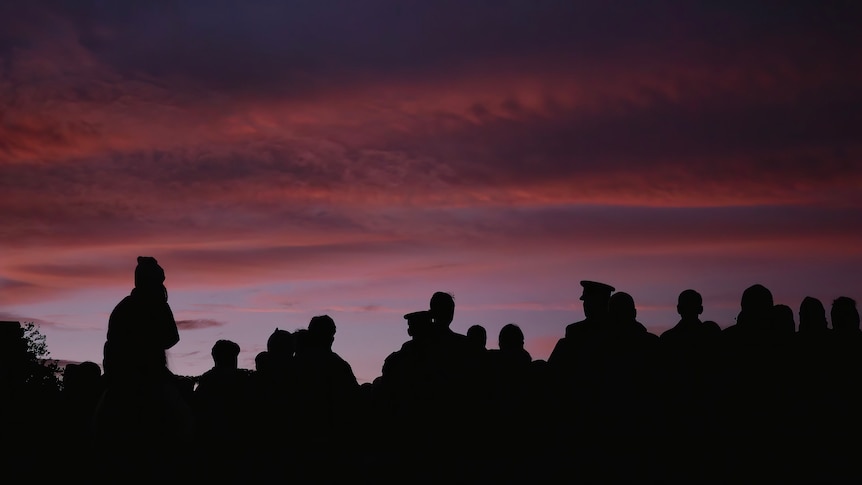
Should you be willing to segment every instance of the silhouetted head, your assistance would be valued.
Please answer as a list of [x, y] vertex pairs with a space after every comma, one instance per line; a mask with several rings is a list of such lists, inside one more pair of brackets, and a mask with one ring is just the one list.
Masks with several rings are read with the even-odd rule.
[[608, 304], [609, 321], [616, 323], [627, 323], [635, 321], [637, 315], [635, 303], [631, 295], [625, 292], [617, 292], [610, 296]]
[[477, 348], [486, 349], [487, 339], [487, 334], [486, 330], [483, 326], [476, 324], [468, 328], [466, 335], [471, 343]]
[[782, 304], [777, 304], [772, 307], [770, 321], [770, 325], [773, 332], [780, 335], [792, 334], [796, 332], [796, 327], [793, 310], [789, 306]]
[[430, 311], [434, 324], [444, 327], [448, 327], [452, 323], [454, 316], [455, 304], [453, 295], [449, 293], [438, 291], [433, 294], [430, 303]]
[[513, 323], [510, 323], [503, 326], [500, 331], [498, 338], [498, 348], [502, 351], [512, 351], [524, 349], [524, 335], [519, 326]]
[[211, 353], [215, 367], [236, 369], [238, 366], [238, 356], [240, 352], [240, 348], [238, 344], [230, 340], [220, 339], [212, 346]]
[[677, 311], [681, 318], [685, 320], [694, 319], [698, 318], [703, 312], [702, 297], [698, 292], [692, 289], [688, 289], [681, 292], [678, 297]]
[[799, 314], [799, 332], [823, 331], [828, 330], [828, 323], [824, 306], [820, 300], [816, 298], [808, 296], [803, 299], [800, 305]]
[[334, 320], [328, 315], [319, 315], [312, 318], [308, 326], [308, 331], [309, 341], [312, 346], [330, 348], [333, 342], [336, 331], [336, 326]]
[[67, 363], [63, 369], [62, 381], [64, 386], [64, 389], [69, 390], [74, 390], [79, 387], [80, 377], [79, 364], [75, 363]]
[[403, 316], [407, 323], [407, 334], [414, 338], [421, 338], [427, 335], [432, 326], [431, 315], [429, 311], [419, 311], [406, 314]]
[[255, 370], [261, 372], [268, 372], [271, 368], [271, 357], [268, 351], [263, 350], [256, 355], [254, 360], [255, 364]]
[[98, 379], [102, 373], [101, 368], [96, 362], [90, 361], [85, 361], [78, 365], [79, 369], [79, 373], [87, 380]]
[[157, 287], [162, 285], [165, 280], [165, 274], [163, 268], [159, 265], [154, 257], [140, 256], [137, 259], [137, 264], [134, 275], [135, 287], [145, 288], [150, 287]]
[[292, 356], [295, 351], [296, 344], [294, 335], [286, 330], [276, 328], [272, 334], [269, 337], [266, 344], [266, 349], [272, 358], [288, 358]]
[[599, 282], [583, 280], [580, 283], [583, 288], [582, 294], [580, 298], [583, 302], [584, 313], [587, 318], [602, 317], [607, 315], [609, 299], [615, 288], [609, 285]]
[[763, 324], [769, 320], [774, 304], [773, 296], [770, 290], [760, 284], [755, 284], [744, 290], [741, 300], [741, 311], [738, 319], [738, 323], [749, 324]]
[[833, 330], [843, 333], [854, 333], [860, 331], [860, 316], [857, 309], [855, 300], [846, 296], [842, 296], [834, 299], [831, 309], [831, 317]]
[[308, 350], [309, 346], [309, 330], [301, 328], [294, 331], [293, 335], [294, 341], [294, 355], [299, 355], [304, 352]]

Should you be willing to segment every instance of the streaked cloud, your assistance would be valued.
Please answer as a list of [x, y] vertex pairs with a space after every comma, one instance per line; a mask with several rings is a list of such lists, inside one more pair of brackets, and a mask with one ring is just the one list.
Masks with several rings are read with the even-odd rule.
[[179, 320], [176, 322], [178, 329], [185, 330], [190, 330], [204, 328], [216, 327], [224, 325], [224, 323], [219, 321], [206, 319], [202, 319], [198, 320]]
[[[481, 3], [380, 1], [250, 2], [117, 3], [49, 0], [0, 6], [0, 247], [0, 299], [10, 317], [32, 315], [49, 328], [89, 331], [131, 286], [136, 255], [153, 255], [164, 265], [177, 315], [202, 339], [233, 328], [240, 317], [264, 326], [270, 316], [296, 319], [331, 310], [350, 330], [425, 305], [432, 290], [457, 289], [461, 310], [472, 317], [534, 316], [541, 334], [527, 338], [539, 354], [550, 349], [551, 320], [576, 310], [577, 273], [601, 276], [631, 291], [646, 317], [661, 325], [675, 316], [667, 305], [685, 285], [697, 286], [711, 306], [729, 315], [742, 287], [761, 277], [790, 300], [816, 286], [827, 298], [858, 287], [862, 175], [860, 30], [846, 20], [859, 17], [860, 7], [849, 2], [576, 2], [509, 2], [491, 7]], [[76, 296], [100, 291], [95, 309], [82, 316]], [[203, 366], [209, 356], [207, 347], [183, 353]], [[53, 323], [77, 315], [72, 326]]]

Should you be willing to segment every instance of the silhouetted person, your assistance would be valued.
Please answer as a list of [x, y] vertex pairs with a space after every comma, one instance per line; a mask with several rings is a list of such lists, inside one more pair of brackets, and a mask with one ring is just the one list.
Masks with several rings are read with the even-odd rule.
[[567, 373], [574, 371], [578, 365], [578, 361], [585, 357], [583, 351], [589, 348], [604, 329], [608, 319], [608, 305], [610, 297], [615, 288], [604, 283], [585, 280], [580, 282], [583, 289], [580, 299], [583, 303], [584, 319], [567, 325], [565, 329], [565, 337], [559, 340], [548, 359], [548, 363]]
[[271, 358], [268, 351], [264, 350], [257, 353], [254, 360], [255, 366], [255, 372], [266, 372], [271, 370], [272, 366], [271, 362]]
[[65, 366], [63, 374], [63, 401], [68, 418], [70, 437], [88, 441], [92, 438], [90, 435], [92, 422], [97, 405], [104, 388], [101, 368], [95, 362], [89, 361], [78, 363], [70, 363]]
[[602, 378], [597, 369], [603, 352], [599, 345], [608, 324], [608, 302], [615, 288], [607, 284], [583, 279], [580, 283], [582, 289], [581, 298], [585, 319], [566, 325], [564, 336], [558, 340], [548, 359], [546, 383], [548, 387], [545, 414], [553, 414], [556, 425], [548, 429], [547, 438], [551, 443], [547, 447], [566, 456], [574, 456], [578, 460], [573, 466], [584, 470], [583, 466], [594, 466], [594, 451], [589, 442], [596, 433], [594, 415], [602, 404], [596, 392]]
[[713, 448], [715, 444], [715, 420], [719, 410], [715, 401], [721, 390], [716, 382], [721, 363], [718, 351], [722, 329], [714, 321], [702, 321], [701, 316], [704, 310], [702, 296], [696, 290], [686, 289], [678, 295], [676, 309], [680, 319], [675, 326], [660, 335], [663, 363], [664, 407], [665, 425], [662, 430], [666, 446], [663, 461], [671, 478], [680, 483], [696, 481], [699, 474], [716, 460]]
[[483, 468], [483, 476], [490, 474], [493, 480], [506, 482], [528, 480], [535, 471], [532, 467], [531, 453], [534, 446], [531, 422], [540, 410], [531, 406], [539, 397], [533, 388], [532, 357], [524, 347], [524, 333], [516, 323], [508, 323], [502, 327], [498, 334], [497, 349], [488, 350], [489, 371], [484, 378], [489, 381], [490, 395], [482, 407], [484, 419], [490, 424], [484, 428], [477, 426], [487, 437], [481, 448], [491, 451], [490, 459]]
[[740, 302], [740, 310], [735, 323], [722, 331], [723, 387], [724, 391], [720, 405], [723, 410], [719, 428], [722, 434], [722, 444], [727, 453], [725, 457], [725, 469], [751, 468], [752, 472], [761, 474], [775, 468], [775, 459], [780, 455], [783, 447], [782, 436], [787, 432], [788, 404], [783, 398], [789, 392], [787, 377], [793, 374], [787, 363], [788, 347], [795, 339], [782, 337], [775, 332], [773, 322], [775, 304], [771, 290], [760, 284], [754, 284], [744, 290]]
[[454, 297], [449, 293], [438, 291], [433, 294], [430, 301], [429, 313], [431, 317], [431, 337], [433, 341], [433, 349], [435, 353], [435, 363], [440, 371], [445, 375], [450, 384], [459, 388], [454, 391], [460, 394], [468, 390], [462, 386], [468, 385], [467, 381], [474, 377], [470, 374], [475, 370], [477, 356], [480, 355], [479, 350], [472, 346], [466, 335], [455, 332], [450, 328], [454, 318], [455, 304]]
[[489, 377], [493, 379], [494, 395], [491, 404], [498, 407], [498, 412], [502, 412], [505, 420], [513, 418], [512, 414], [521, 414], [526, 403], [522, 400], [529, 398], [524, 395], [527, 389], [527, 379], [531, 378], [530, 374], [532, 359], [531, 355], [524, 347], [524, 335], [518, 324], [510, 323], [503, 326], [498, 335], [498, 349], [490, 350], [490, 362], [493, 370]]
[[771, 331], [777, 336], [781, 336], [785, 337], [794, 334], [796, 331], [796, 324], [793, 310], [788, 305], [782, 304], [775, 304], [771, 310], [769, 322], [771, 327]]
[[447, 344], [453, 342], [457, 342], [461, 345], [465, 345], [467, 341], [466, 336], [458, 333], [451, 329], [451, 325], [454, 319], [455, 303], [453, 295], [449, 293], [438, 291], [433, 294], [430, 300], [429, 312], [432, 320], [433, 327], [438, 338], [443, 338]]
[[276, 328], [267, 340], [266, 347], [267, 356], [272, 369], [280, 375], [287, 377], [290, 373], [294, 355], [297, 347], [297, 335], [286, 330], [282, 329]]
[[[487, 348], [487, 332], [484, 326], [475, 324], [468, 328], [466, 335], [469, 342], [478, 352], [476, 359], [476, 385], [479, 386], [476, 390], [477, 399], [484, 402], [488, 402], [493, 398], [490, 393], [491, 365], [492, 365], [490, 353]], [[487, 405], [479, 403], [477, 405], [484, 408]]]
[[[292, 333], [284, 329], [276, 328], [267, 339], [265, 354], [259, 356], [262, 368], [257, 371], [253, 380], [254, 401], [257, 407], [256, 418], [258, 422], [257, 428], [269, 435], [286, 435], [293, 432], [292, 417], [295, 412], [295, 361], [294, 357], [297, 346], [297, 332]], [[279, 441], [280, 445], [287, 443], [284, 441]]]
[[[251, 441], [257, 449], [258, 453], [259, 466], [269, 470], [277, 456], [292, 456], [295, 452], [296, 442], [296, 416], [295, 365], [294, 356], [296, 344], [296, 334], [276, 327], [266, 340], [266, 350], [256, 354], [256, 369], [251, 378], [251, 416], [253, 435]], [[267, 476], [261, 469], [260, 476]]]
[[[450, 329], [454, 317], [455, 303], [451, 294], [437, 291], [431, 298], [429, 310], [405, 314], [411, 339], [403, 344], [401, 349], [389, 355], [384, 362], [382, 375], [378, 382], [380, 401], [389, 411], [384, 414], [388, 439], [384, 439], [383, 448], [403, 463], [409, 463], [408, 468], [429, 468], [439, 473], [439, 463], [446, 463], [463, 472], [466, 459], [467, 440], [452, 441], [445, 436], [459, 435], [469, 426], [470, 416], [477, 412], [476, 405], [482, 390], [477, 390], [479, 374], [477, 360], [482, 351], [471, 345], [466, 336]], [[450, 449], [442, 448], [435, 443], [448, 442]], [[461, 460], [457, 466], [451, 460]]]
[[710, 321], [705, 322], [700, 319], [703, 309], [702, 295], [693, 289], [687, 289], [679, 294], [676, 308], [680, 318], [676, 325], [661, 334], [663, 340], [669, 342], [678, 342], [683, 345], [693, 341], [697, 342], [706, 339], [717, 339], [721, 331], [717, 323]]
[[295, 330], [293, 334], [294, 346], [294, 357], [300, 356], [307, 350], [309, 346], [308, 341], [308, 337], [309, 331], [305, 328], [301, 328]]
[[[176, 454], [177, 450], [184, 449], [192, 442], [194, 427], [191, 407], [178, 389], [176, 376], [167, 368], [166, 351], [179, 341], [179, 335], [174, 317], [168, 302], [164, 271], [154, 258], [140, 256], [134, 274], [134, 287], [129, 295], [122, 299], [110, 315], [104, 351], [104, 370], [106, 389], [99, 404], [94, 425], [98, 439], [108, 457], [109, 464], [117, 463], [120, 471], [129, 467], [139, 467], [142, 474], [151, 473], [155, 476], [179, 472], [183, 463]], [[160, 443], [156, 447], [145, 443]]]
[[426, 311], [409, 312], [403, 316], [407, 324], [407, 333], [410, 339], [403, 343], [400, 349], [389, 354], [384, 360], [380, 377], [375, 380], [375, 403], [381, 414], [377, 417], [384, 421], [386, 426], [392, 425], [389, 430], [396, 433], [403, 430], [398, 428], [398, 423], [408, 420], [417, 415], [421, 416], [430, 411], [430, 386], [426, 385], [433, 379], [432, 344], [432, 322], [430, 312]]
[[153, 257], [138, 257], [133, 290], [114, 308], [109, 319], [107, 337], [104, 349], [104, 370], [109, 386], [115, 381], [127, 381], [131, 379], [160, 380], [168, 373], [165, 351], [175, 345], [180, 340], [175, 320], [168, 302], [167, 290], [164, 285], [165, 275], [164, 271]]
[[819, 299], [808, 296], [801, 301], [799, 312], [799, 333], [809, 334], [828, 333], [829, 327], [825, 307]]
[[609, 299], [608, 304], [608, 323], [605, 330], [615, 336], [648, 334], [646, 327], [637, 320], [637, 312], [633, 298], [628, 293], [622, 292], [614, 293]]
[[516, 324], [510, 323], [503, 326], [498, 335], [498, 349], [490, 349], [491, 361], [498, 379], [502, 378], [505, 382], [511, 379], [525, 379], [530, 370], [533, 359], [529, 352], [525, 348], [525, 339], [522, 329]]
[[471, 343], [481, 350], [486, 350], [487, 337], [487, 333], [485, 328], [481, 325], [476, 324], [469, 327], [466, 334]]
[[89, 361], [78, 363], [67, 363], [63, 369], [61, 398], [58, 403], [60, 407], [56, 411], [63, 417], [60, 426], [63, 439], [70, 444], [53, 464], [62, 470], [62, 476], [69, 481], [75, 481], [76, 477], [85, 479], [92, 475], [92, 461], [95, 455], [92, 426], [97, 405], [104, 389], [101, 369], [97, 363]]
[[251, 425], [256, 424], [248, 419], [251, 408], [251, 383], [249, 371], [238, 367], [239, 344], [230, 340], [220, 339], [213, 346], [211, 352], [213, 367], [202, 374], [198, 380], [198, 385], [193, 394], [193, 407], [196, 418], [196, 448], [201, 463], [210, 463], [211, 467], [199, 469], [196, 479], [240, 479], [241, 469], [245, 464], [246, 441], [253, 436], [249, 433]]
[[300, 454], [303, 458], [300, 463], [306, 471], [314, 473], [310, 478], [335, 480], [333, 473], [344, 473], [350, 453], [356, 454], [359, 444], [351, 441], [355, 437], [359, 391], [359, 385], [349, 363], [331, 349], [337, 332], [335, 322], [329, 315], [319, 315], [313, 317], [309, 322], [305, 349], [296, 358], [296, 374], [295, 397], [297, 404], [297, 437]]
[[799, 324], [792, 356], [793, 385], [794, 393], [788, 400], [794, 412], [788, 427], [795, 431], [796, 437], [788, 443], [795, 449], [797, 469], [800, 473], [800, 483], [829, 482], [823, 472], [827, 469], [830, 456], [828, 447], [817, 444], [836, 442], [829, 430], [844, 425], [841, 419], [835, 419], [837, 408], [843, 404], [836, 404], [835, 387], [844, 385], [836, 377], [836, 352], [824, 305], [819, 299], [808, 296], [802, 300], [799, 310]]
[[744, 290], [740, 304], [741, 309], [737, 317], [736, 323], [724, 329], [724, 332], [730, 339], [738, 340], [730, 345], [745, 343], [759, 342], [771, 335], [769, 326], [774, 304], [773, 296], [770, 290], [761, 284], [754, 284]]
[[200, 438], [206, 443], [210, 432], [216, 431], [219, 436], [224, 436], [226, 430], [232, 429], [239, 439], [243, 438], [238, 434], [248, 425], [238, 420], [247, 411], [246, 402], [249, 393], [250, 371], [238, 367], [239, 344], [230, 340], [220, 339], [213, 346], [211, 352], [214, 366], [198, 377], [198, 384], [194, 391], [195, 410], [199, 417], [197, 424]]
[[606, 459], [611, 471], [619, 462], [627, 465], [615, 469], [618, 479], [627, 482], [634, 480], [650, 481], [654, 479], [658, 448], [662, 444], [657, 438], [657, 432], [664, 423], [660, 421], [659, 390], [659, 337], [649, 332], [637, 318], [637, 310], [633, 297], [625, 292], [616, 292], [609, 297], [607, 322], [596, 343], [598, 355], [595, 360], [598, 383], [593, 389], [597, 399], [593, 416], [600, 428], [594, 429], [592, 434], [596, 449], [601, 453], [599, 463]]
[[532, 362], [532, 358], [528, 351], [524, 348], [525, 342], [525, 338], [521, 328], [516, 324], [510, 323], [503, 326], [500, 331], [498, 337], [498, 345], [499, 353], [507, 358], [511, 358], [513, 362], [518, 362], [522, 364], [528, 364]]
[[855, 300], [845, 296], [842, 296], [835, 299], [832, 305], [830, 314], [832, 323], [832, 327], [834, 331], [842, 336], [849, 335], [857, 335], [860, 331], [860, 317], [857, 309]]
[[830, 430], [829, 442], [843, 445], [830, 447], [831, 457], [835, 464], [840, 466], [841, 476], [847, 476], [848, 480], [855, 479], [856, 484], [860, 482], [860, 471], [857, 466], [860, 449], [858, 438], [862, 432], [862, 416], [859, 411], [862, 407], [862, 395], [857, 388], [862, 378], [862, 330], [860, 330], [860, 316], [854, 299], [846, 296], [839, 296], [833, 300], [830, 311], [833, 341], [830, 363], [832, 367], [829, 374], [833, 390], [828, 426]]
[[444, 401], [438, 410], [438, 414], [454, 414], [451, 418], [453, 422], [462, 418], [463, 414], [456, 414], [453, 407], [462, 406], [475, 406], [482, 393], [477, 386], [481, 377], [481, 361], [483, 353], [472, 345], [466, 335], [458, 333], [450, 328], [454, 319], [455, 303], [453, 295], [447, 292], [437, 291], [431, 297], [429, 310], [432, 320], [432, 340], [433, 364], [441, 377], [440, 396]]

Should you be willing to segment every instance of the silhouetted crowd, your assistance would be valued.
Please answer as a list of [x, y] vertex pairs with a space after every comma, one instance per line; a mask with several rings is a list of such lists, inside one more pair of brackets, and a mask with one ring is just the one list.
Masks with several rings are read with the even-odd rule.
[[[198, 377], [177, 376], [168, 369], [164, 353], [180, 340], [164, 286], [164, 272], [153, 257], [138, 257], [134, 289], [110, 314], [102, 366], [89, 361], [65, 366], [61, 390], [36, 392], [16, 368], [14, 356], [22, 351], [20, 336], [4, 330], [1, 365], [6, 441], [19, 450], [51, 449], [37, 475], [115, 483], [130, 481], [181, 481], [333, 483], [542, 483], [711, 484], [766, 483], [793, 484], [860, 483], [859, 456], [862, 433], [862, 333], [855, 300], [841, 296], [831, 302], [829, 317], [822, 301], [805, 297], [796, 313], [790, 306], [775, 303], [769, 289], [756, 283], [743, 291], [736, 323], [722, 329], [716, 322], [702, 320], [702, 296], [691, 288], [678, 294], [679, 323], [657, 336], [638, 321], [634, 298], [604, 283], [582, 280], [584, 320], [569, 324], [547, 360], [533, 359], [524, 346], [524, 334], [516, 323], [501, 328], [496, 349], [487, 349], [487, 332], [476, 324], [463, 335], [450, 329], [456, 305], [452, 295], [441, 291], [431, 297], [428, 309], [404, 315], [409, 339], [385, 358], [379, 378], [359, 385], [349, 363], [332, 350], [337, 325], [329, 315], [314, 316], [306, 327], [292, 332], [276, 328], [250, 370], [238, 368], [239, 345], [220, 339], [212, 347], [213, 367]], [[24, 467], [20, 453], [6, 456], [5, 469]]]

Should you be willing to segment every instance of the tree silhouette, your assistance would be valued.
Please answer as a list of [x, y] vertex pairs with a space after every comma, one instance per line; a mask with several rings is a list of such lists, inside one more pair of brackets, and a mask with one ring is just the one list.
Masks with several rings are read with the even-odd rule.
[[[0, 325], [2, 332], [0, 342], [0, 414], [3, 418], [2, 426], [4, 443], [12, 449], [27, 449], [45, 443], [51, 443], [58, 439], [58, 416], [57, 409], [60, 392], [59, 366], [57, 362], [47, 359], [48, 353], [45, 337], [39, 331], [37, 325], [32, 322], [2, 321]], [[5, 470], [10, 470], [19, 465], [14, 455], [4, 456], [0, 461], [0, 466]]]
[[23, 336], [27, 345], [25, 382], [30, 385], [48, 389], [61, 389], [61, 384], [60, 377], [62, 371], [57, 361], [48, 358], [50, 355], [46, 342], [46, 338], [39, 330], [38, 326], [33, 322], [22, 322]]

